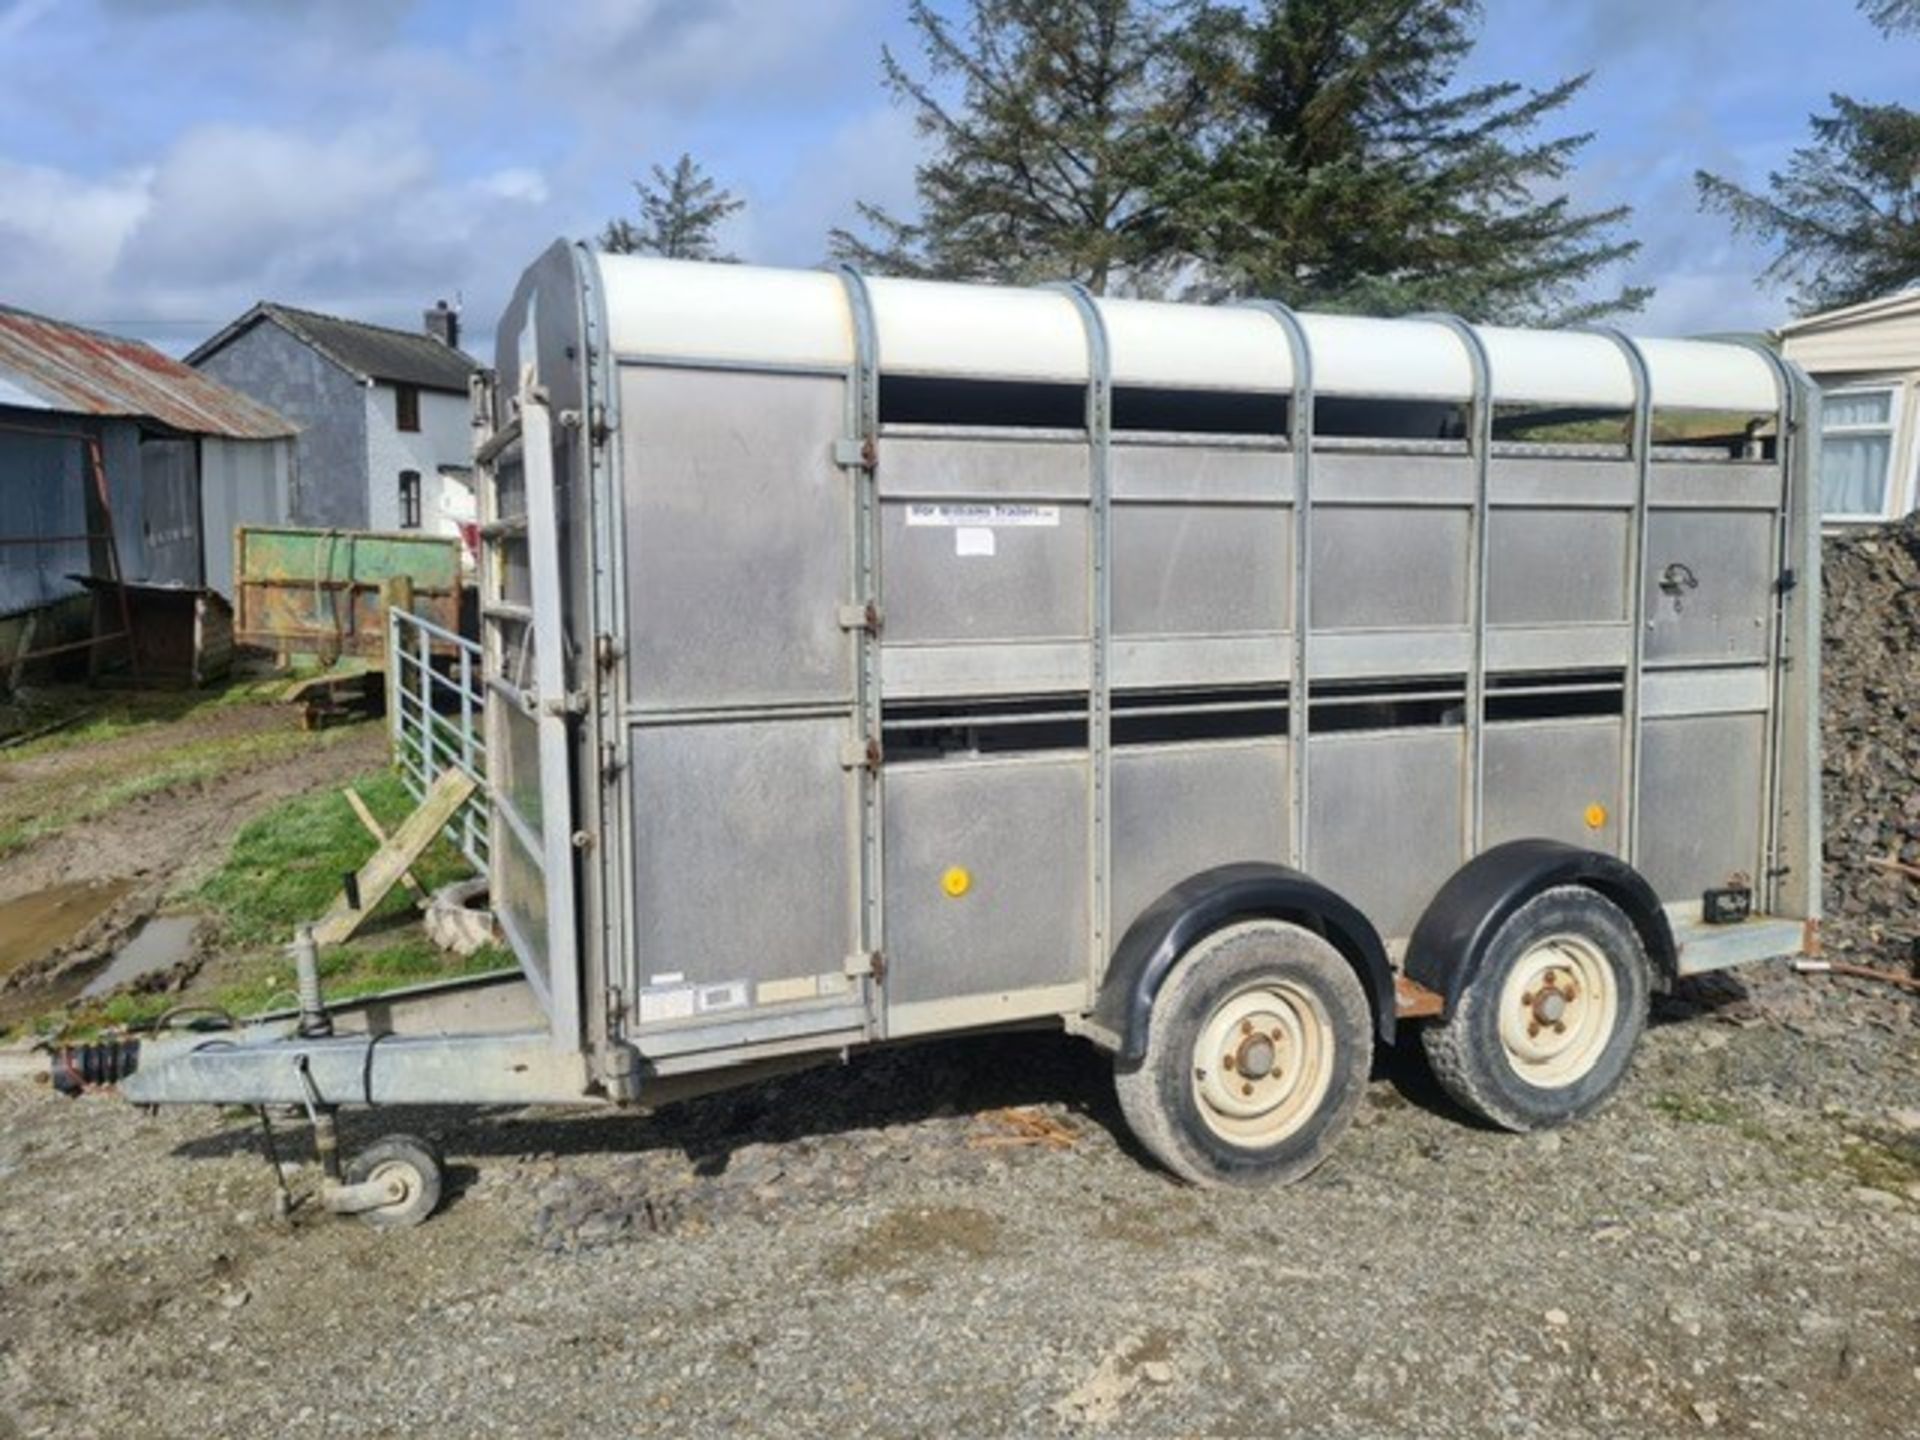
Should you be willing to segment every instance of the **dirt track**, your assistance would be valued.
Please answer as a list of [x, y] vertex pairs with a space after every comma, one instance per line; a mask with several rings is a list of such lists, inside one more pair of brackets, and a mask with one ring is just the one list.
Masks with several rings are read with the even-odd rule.
[[[459, 1193], [423, 1230], [390, 1235], [304, 1212], [279, 1229], [252, 1127], [202, 1111], [143, 1117], [106, 1095], [65, 1103], [42, 1090], [0, 1087], [0, 1434], [659, 1433], [1514, 1435], [1911, 1436], [1920, 1397], [1920, 1040], [1914, 1002], [1886, 991], [1768, 971], [1664, 1003], [1627, 1090], [1606, 1113], [1568, 1133], [1521, 1140], [1476, 1129], [1445, 1109], [1415, 1069], [1375, 1081], [1360, 1123], [1328, 1167], [1295, 1189], [1253, 1194], [1193, 1193], [1149, 1170], [1122, 1139], [1102, 1063], [1081, 1043], [1037, 1034], [890, 1053], [642, 1118], [436, 1112], [349, 1117], [349, 1147], [393, 1127], [428, 1130], [446, 1145]], [[1009, 1105], [1072, 1134], [1065, 1148], [1020, 1143]]]

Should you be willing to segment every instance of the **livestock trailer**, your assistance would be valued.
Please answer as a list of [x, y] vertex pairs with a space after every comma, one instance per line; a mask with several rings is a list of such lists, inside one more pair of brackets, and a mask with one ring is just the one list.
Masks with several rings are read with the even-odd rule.
[[[520, 1006], [408, 1024], [406, 1002], [328, 1036], [300, 1021], [150, 1042], [122, 1087], [134, 1100], [347, 1104], [526, 1101], [644, 1105], [865, 1047], [999, 1027], [1055, 1024], [1112, 1054], [1123, 1113], [1157, 1159], [1198, 1183], [1284, 1181], [1314, 1166], [1357, 1106], [1375, 1047], [1417, 1039], [1454, 1097], [1495, 1124], [1522, 1131], [1583, 1116], [1619, 1085], [1656, 990], [1695, 973], [1812, 949], [1819, 910], [1817, 400], [1804, 378], [1760, 344], [1475, 326], [1441, 314], [1392, 320], [1102, 298], [1075, 287], [1012, 289], [607, 256], [561, 243], [528, 270], [500, 325], [496, 381], [477, 406], [493, 903], [521, 967]], [[397, 1182], [353, 1202], [400, 1214]]]

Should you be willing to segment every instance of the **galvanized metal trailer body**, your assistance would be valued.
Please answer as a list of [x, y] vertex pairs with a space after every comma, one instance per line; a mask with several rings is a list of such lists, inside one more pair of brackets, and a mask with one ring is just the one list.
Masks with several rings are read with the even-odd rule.
[[[1077, 289], [1013, 290], [600, 256], [558, 244], [528, 271], [500, 326], [497, 385], [480, 423], [483, 606], [494, 901], [545, 1021], [539, 1099], [573, 1073], [584, 1101], [646, 1102], [669, 1087], [726, 1083], [757, 1063], [979, 1027], [1052, 1020], [1136, 1060], [1181, 921], [1170, 899], [1241, 884], [1220, 925], [1272, 912], [1325, 938], [1355, 966], [1380, 1039], [1395, 1034], [1395, 981], [1423, 1013], [1451, 1014], [1474, 979], [1474, 905], [1491, 925], [1542, 885], [1587, 885], [1632, 919], [1656, 979], [1803, 950], [1819, 915], [1817, 524], [1810, 386], [1766, 350], [1738, 343], [1477, 328], [1449, 317], [1384, 320], [1096, 298]], [[1669, 421], [1712, 413], [1747, 423], [1744, 447], [1664, 446]], [[1525, 443], [1512, 434], [1595, 415], [1617, 417], [1624, 443]], [[448, 1071], [428, 1099], [499, 1098], [499, 1074], [472, 1097]], [[1706, 892], [1752, 913], [1709, 924]]]

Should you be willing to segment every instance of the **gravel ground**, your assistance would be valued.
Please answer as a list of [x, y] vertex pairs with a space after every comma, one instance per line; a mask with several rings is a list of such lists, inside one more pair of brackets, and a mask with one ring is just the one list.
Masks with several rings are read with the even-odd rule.
[[1663, 1001], [1628, 1087], [1606, 1112], [1571, 1131], [1520, 1139], [1475, 1128], [1447, 1108], [1420, 1071], [1387, 1065], [1332, 1163], [1296, 1188], [1251, 1194], [1192, 1192], [1147, 1167], [1123, 1137], [1102, 1061], [1081, 1043], [1042, 1033], [956, 1041], [883, 1054], [642, 1117], [441, 1111], [347, 1116], [349, 1148], [394, 1128], [426, 1131], [446, 1147], [456, 1194], [422, 1230], [390, 1234], [298, 1209], [289, 1224], [271, 1218], [269, 1178], [249, 1122], [199, 1110], [145, 1117], [108, 1095], [64, 1103], [41, 1088], [0, 1085], [0, 1434], [632, 1433], [1532, 1435], [1913, 1435], [1920, 1419], [1920, 1005], [1895, 991], [1768, 970]]

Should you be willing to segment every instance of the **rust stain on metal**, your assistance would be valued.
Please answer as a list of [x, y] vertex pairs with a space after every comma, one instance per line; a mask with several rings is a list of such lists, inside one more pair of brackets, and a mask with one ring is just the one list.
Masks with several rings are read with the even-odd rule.
[[1395, 978], [1396, 1016], [1402, 1019], [1426, 1018], [1440, 1015], [1445, 1007], [1444, 997], [1401, 974]]
[[388, 608], [395, 603], [447, 630], [459, 631], [461, 608], [458, 538], [449, 536], [245, 526], [235, 529], [236, 639], [242, 644], [320, 656], [330, 663], [348, 654], [382, 664], [387, 654]]
[[0, 305], [0, 373], [30, 395], [39, 396], [52, 411], [87, 415], [150, 418], [185, 432], [241, 439], [271, 439], [292, 436], [296, 429], [276, 412], [138, 341], [88, 330]]
[[1823, 944], [1819, 918], [1809, 918], [1804, 922], [1803, 929], [1802, 954], [1810, 958], [1819, 958], [1823, 953]]

